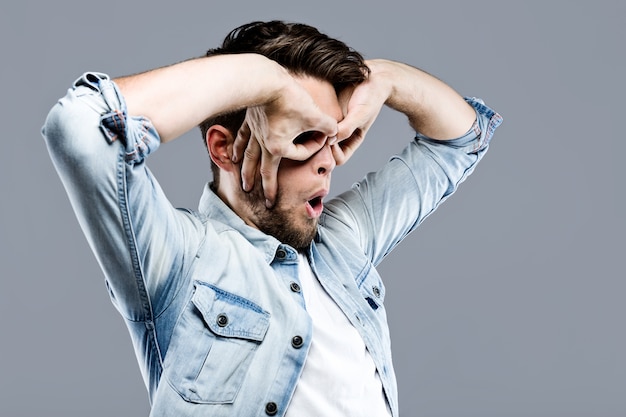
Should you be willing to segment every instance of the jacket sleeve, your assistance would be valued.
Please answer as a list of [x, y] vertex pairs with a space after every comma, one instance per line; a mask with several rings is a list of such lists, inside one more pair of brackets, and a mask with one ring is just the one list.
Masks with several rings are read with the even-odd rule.
[[166, 307], [181, 284], [168, 278], [174, 275], [185, 276], [185, 259], [191, 256], [202, 224], [190, 213], [174, 209], [145, 164], [145, 157], [159, 146], [159, 136], [148, 119], [127, 116], [124, 100], [116, 86], [105, 74], [86, 73], [76, 81], [66, 94], [51, 110], [45, 122], [42, 132], [55, 167], [63, 183], [83, 231], [104, 273], [113, 303], [124, 317], [133, 321], [149, 321]]
[[349, 190], [327, 204], [327, 216], [322, 220], [327, 227], [342, 228], [356, 239], [359, 245], [375, 266], [407, 235], [412, 231], [457, 189], [459, 185], [470, 175], [486, 152], [495, 129], [501, 124], [502, 117], [483, 103], [479, 98], [465, 98], [475, 108], [476, 120], [471, 129], [463, 136], [456, 139], [443, 141], [429, 138], [417, 133], [415, 139], [399, 155], [393, 156], [381, 170], [369, 174]]

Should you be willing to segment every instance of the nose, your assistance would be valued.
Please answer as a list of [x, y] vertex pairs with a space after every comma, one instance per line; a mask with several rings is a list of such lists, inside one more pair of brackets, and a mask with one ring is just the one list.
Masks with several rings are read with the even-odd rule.
[[336, 166], [336, 162], [332, 153], [331, 146], [327, 141], [321, 149], [314, 155], [313, 160], [313, 165], [318, 175], [329, 175]]

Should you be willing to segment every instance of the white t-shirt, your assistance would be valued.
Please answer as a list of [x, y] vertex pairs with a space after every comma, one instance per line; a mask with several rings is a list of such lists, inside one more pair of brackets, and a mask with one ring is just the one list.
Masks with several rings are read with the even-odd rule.
[[287, 417], [387, 417], [391, 415], [375, 365], [360, 335], [334, 301], [327, 293], [313, 274], [305, 255], [299, 254], [299, 270], [300, 282], [307, 310], [313, 321], [313, 338], [304, 368], [286, 414]]

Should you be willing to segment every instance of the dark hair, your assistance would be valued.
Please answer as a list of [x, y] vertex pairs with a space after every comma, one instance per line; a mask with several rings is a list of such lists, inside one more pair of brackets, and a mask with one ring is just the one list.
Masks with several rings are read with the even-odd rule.
[[[345, 88], [365, 81], [369, 73], [369, 69], [360, 54], [341, 41], [329, 37], [311, 26], [298, 23], [286, 23], [282, 21], [271, 21], [267, 22], [254, 22], [243, 25], [231, 31], [224, 40], [221, 47], [208, 50], [206, 56], [225, 54], [257, 53], [275, 61], [295, 75], [306, 75], [331, 83], [338, 94]], [[206, 133], [210, 126], [217, 124], [224, 126], [234, 134], [238, 131], [245, 117], [245, 109], [207, 119], [200, 125], [203, 141], [206, 146]], [[219, 169], [212, 163], [213, 178], [216, 186], [219, 180]]]

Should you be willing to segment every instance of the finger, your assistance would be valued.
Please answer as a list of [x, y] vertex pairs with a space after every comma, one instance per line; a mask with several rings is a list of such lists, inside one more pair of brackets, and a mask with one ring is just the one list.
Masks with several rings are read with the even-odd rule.
[[281, 157], [272, 155], [266, 150], [262, 149], [263, 154], [261, 159], [260, 172], [264, 194], [266, 199], [266, 207], [270, 208], [274, 205], [277, 192], [277, 175]]
[[329, 138], [325, 133], [317, 131], [307, 131], [297, 136], [292, 142], [293, 148], [289, 150], [288, 154], [283, 156], [287, 158], [297, 160], [306, 160], [320, 150], [326, 143]]
[[330, 147], [333, 152], [333, 156], [337, 165], [343, 165], [355, 152], [359, 146], [363, 143], [365, 137], [365, 133], [362, 129], [357, 129], [351, 137], [335, 144]]
[[360, 112], [353, 108], [338, 125], [337, 137], [340, 142], [351, 137], [355, 132], [358, 129], [362, 126], [367, 123], [367, 115]]
[[336, 140], [338, 126], [336, 119], [324, 113], [317, 109], [316, 115], [307, 117], [300, 127], [300, 132], [288, 145], [279, 150], [270, 150], [273, 155], [280, 155], [287, 158], [295, 160], [306, 160], [321, 149], [331, 137], [333, 142]]
[[337, 166], [342, 165], [347, 159], [344, 154], [343, 149], [338, 145], [340, 144], [333, 144], [335, 145], [331, 145], [331, 151], [334, 159]]
[[233, 155], [232, 160], [235, 164], [240, 161], [250, 140], [251, 131], [248, 123], [244, 121], [243, 125], [241, 127], [238, 132], [233, 145]]
[[277, 140], [267, 141], [262, 144], [263, 149], [272, 155], [276, 157], [302, 161], [307, 159], [317, 152], [325, 145], [328, 138], [324, 133], [316, 131], [305, 131], [292, 138], [288, 136], [281, 141]]
[[260, 145], [255, 137], [250, 137], [244, 152], [243, 157], [241, 170], [242, 184], [244, 191], [249, 192], [254, 186], [257, 169], [262, 156], [261, 146]]
[[332, 137], [337, 135], [337, 120], [331, 116], [324, 113], [320, 110], [318, 118], [313, 122], [311, 127], [309, 130], [315, 131], [323, 133], [326, 137]]

